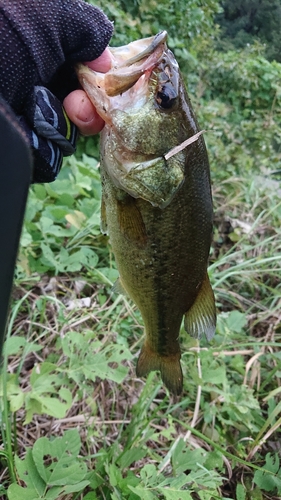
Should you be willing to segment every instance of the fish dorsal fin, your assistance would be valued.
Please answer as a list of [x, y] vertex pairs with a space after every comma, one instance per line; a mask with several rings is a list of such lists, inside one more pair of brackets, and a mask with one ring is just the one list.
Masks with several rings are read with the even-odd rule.
[[213, 338], [216, 326], [216, 311], [214, 294], [209, 279], [207, 272], [205, 278], [202, 284], [200, 290], [194, 303], [190, 309], [185, 313], [184, 324], [185, 330], [192, 336], [196, 338], [200, 338], [204, 332], [209, 342]]

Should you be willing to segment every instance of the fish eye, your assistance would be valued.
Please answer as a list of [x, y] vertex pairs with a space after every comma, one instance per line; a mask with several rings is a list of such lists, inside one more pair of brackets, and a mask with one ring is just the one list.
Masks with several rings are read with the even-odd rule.
[[158, 105], [164, 109], [169, 109], [173, 107], [177, 101], [177, 94], [175, 90], [171, 87], [164, 84], [158, 92], [157, 91], [156, 100], [158, 104]]

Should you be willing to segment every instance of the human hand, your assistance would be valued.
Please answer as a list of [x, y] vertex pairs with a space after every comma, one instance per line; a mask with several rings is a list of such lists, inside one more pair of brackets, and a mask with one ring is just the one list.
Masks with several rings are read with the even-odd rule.
[[109, 50], [102, 54], [110, 39], [113, 29], [112, 25], [100, 10], [80, 0], [17, 0], [0, 0], [0, 100], [9, 104], [15, 112], [33, 150], [34, 162], [33, 182], [49, 182], [55, 179], [62, 163], [62, 155], [73, 154], [76, 135], [75, 127], [67, 120], [60, 102], [70, 93], [65, 102], [66, 111], [83, 133], [96, 133], [101, 129], [103, 124], [86, 98], [78, 89], [72, 95], [71, 91], [79, 86], [72, 66], [79, 61], [95, 61], [88, 64], [103, 64], [105, 72], [110, 67]]
[[[67, 95], [63, 102], [64, 107], [69, 118], [78, 128], [81, 134], [86, 135], [92, 135], [100, 132], [104, 126], [104, 122], [93, 106], [86, 93], [81, 89], [77, 89]], [[98, 58], [93, 61], [85, 63], [94, 71], [107, 72], [111, 67], [112, 60], [109, 49], [106, 49]]]

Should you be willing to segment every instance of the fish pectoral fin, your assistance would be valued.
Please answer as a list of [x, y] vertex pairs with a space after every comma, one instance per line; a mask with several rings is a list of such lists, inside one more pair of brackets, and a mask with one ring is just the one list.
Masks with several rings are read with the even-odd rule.
[[172, 200], [184, 180], [184, 174], [180, 158], [174, 157], [166, 161], [164, 157], [160, 157], [139, 164], [130, 169], [126, 175], [122, 180], [122, 185], [127, 192], [135, 193], [135, 197], [141, 198], [149, 202], [154, 206], [162, 208], [166, 207]]
[[204, 332], [208, 341], [210, 341], [214, 336], [216, 325], [216, 310], [214, 294], [209, 280], [208, 273], [202, 283], [200, 290], [194, 303], [190, 309], [185, 313], [184, 324], [185, 330], [192, 336], [199, 339]]
[[151, 349], [145, 343], [141, 351], [137, 364], [136, 373], [139, 378], [148, 375], [152, 371], [160, 370], [161, 376], [163, 382], [172, 394], [179, 395], [181, 394], [183, 385], [183, 378], [180, 360], [180, 352], [167, 356], [161, 355]]
[[128, 295], [126, 290], [125, 289], [123, 285], [120, 277], [119, 276], [113, 285], [110, 292], [122, 295]]
[[122, 201], [117, 200], [117, 212], [119, 227], [121, 232], [125, 237], [128, 240], [136, 244], [138, 247], [142, 248], [147, 244], [147, 239], [146, 228], [140, 211], [137, 206], [137, 201], [130, 196], [126, 196]]

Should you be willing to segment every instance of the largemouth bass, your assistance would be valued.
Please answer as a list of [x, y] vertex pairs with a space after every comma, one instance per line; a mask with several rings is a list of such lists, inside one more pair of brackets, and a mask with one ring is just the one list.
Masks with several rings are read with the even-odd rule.
[[[118, 287], [128, 294], [140, 310], [144, 323], [146, 336], [137, 364], [137, 376], [144, 376], [153, 370], [160, 370], [163, 382], [172, 393], [181, 394], [183, 379], [180, 361], [181, 353], [178, 339], [183, 316], [185, 330], [198, 339], [204, 332], [208, 340], [213, 337], [216, 323], [215, 301], [207, 272], [207, 267], [212, 231], [213, 212], [208, 159], [205, 144], [198, 127], [175, 57], [166, 44], [167, 32], [162, 32], [155, 36], [133, 42], [126, 46], [112, 49], [113, 68], [105, 74], [94, 72], [82, 64], [77, 67], [77, 73], [82, 86], [106, 123], [101, 135], [102, 230], [108, 233], [120, 275]], [[196, 140], [185, 148], [185, 141], [194, 136]]]

